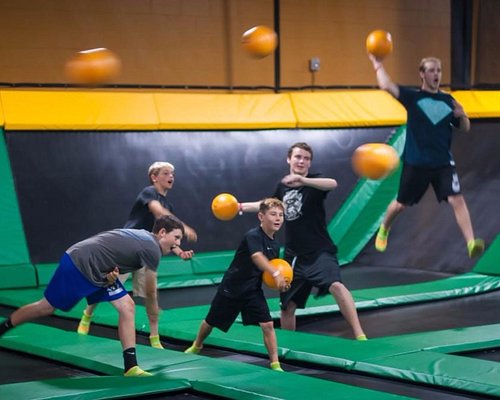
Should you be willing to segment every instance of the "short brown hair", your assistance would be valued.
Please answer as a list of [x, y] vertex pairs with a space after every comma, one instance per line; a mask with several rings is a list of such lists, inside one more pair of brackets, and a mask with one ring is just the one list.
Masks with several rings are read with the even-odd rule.
[[440, 68], [442, 63], [440, 59], [435, 57], [424, 57], [420, 62], [419, 67], [419, 71], [421, 72], [425, 72], [426, 67], [426, 63], [430, 62], [434, 62], [438, 64], [439, 64]]
[[161, 229], [165, 229], [167, 233], [179, 228], [184, 236], [184, 226], [182, 222], [175, 217], [170, 215], [163, 215], [155, 219], [154, 225], [151, 233], [157, 234]]
[[311, 146], [304, 142], [297, 142], [290, 147], [288, 151], [287, 157], [290, 158], [292, 154], [294, 148], [299, 148], [306, 151], [310, 153], [311, 159], [312, 161], [313, 157], [313, 151], [311, 147]]
[[259, 212], [264, 214], [267, 211], [274, 207], [281, 208], [283, 212], [284, 210], [284, 204], [279, 199], [275, 198], [267, 198], [263, 200], [262, 200], [259, 205]]

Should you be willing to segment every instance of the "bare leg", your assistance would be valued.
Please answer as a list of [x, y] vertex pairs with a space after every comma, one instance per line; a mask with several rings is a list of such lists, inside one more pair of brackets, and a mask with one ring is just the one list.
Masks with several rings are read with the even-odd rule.
[[342, 314], [353, 330], [354, 336], [356, 337], [364, 335], [359, 319], [355, 305], [354, 301], [351, 294], [348, 290], [341, 282], [335, 282], [330, 286], [329, 290], [332, 295], [336, 301]]
[[455, 196], [449, 196], [447, 200], [452, 207], [455, 214], [456, 220], [466, 242], [467, 243], [474, 239], [474, 234], [470, 217], [469, 211], [463, 195], [457, 195]]
[[193, 344], [198, 348], [202, 349], [204, 341], [208, 336], [209, 336], [213, 329], [214, 328], [210, 325], [204, 320], [203, 320], [201, 324], [196, 338]]
[[148, 318], [150, 327], [150, 336], [158, 336], [159, 334], [159, 314], [153, 315], [148, 314]]
[[89, 316], [92, 316], [98, 304], [99, 303], [94, 303], [96, 304], [88, 305], [87, 305], [85, 309], [85, 313]]
[[395, 219], [406, 207], [406, 206], [402, 204], [395, 200], [393, 200], [388, 207], [385, 215], [383, 221], [384, 229], [389, 230], [393, 223]]
[[10, 317], [13, 326], [17, 326], [20, 324], [45, 316], [51, 315], [55, 310], [55, 308], [49, 304], [45, 298], [38, 301], [24, 306], [14, 311]]
[[280, 319], [281, 329], [292, 330], [293, 332], [296, 328], [296, 321], [295, 312], [297, 307], [296, 304], [292, 301], [290, 301], [287, 305], [285, 310], [281, 310], [281, 315]]
[[268, 322], [260, 323], [263, 333], [263, 337], [264, 343], [269, 355], [269, 359], [271, 363], [279, 361], [278, 358], [276, 333], [274, 329], [274, 325], [272, 321]]
[[111, 303], [117, 310], [119, 314], [119, 320], [118, 331], [123, 350], [136, 346], [135, 316], [135, 304], [131, 297], [128, 295], [116, 300], [112, 301]]

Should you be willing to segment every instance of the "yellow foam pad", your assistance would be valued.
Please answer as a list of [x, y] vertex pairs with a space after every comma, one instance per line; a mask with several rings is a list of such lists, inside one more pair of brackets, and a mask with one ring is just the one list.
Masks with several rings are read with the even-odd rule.
[[6, 130], [144, 130], [157, 129], [159, 124], [152, 93], [121, 92], [93, 90], [83, 91], [61, 90], [3, 90], [0, 92], [5, 118], [4, 122]]
[[304, 128], [319, 127], [342, 127], [365, 126], [400, 125], [406, 123], [406, 112], [402, 105], [389, 94], [380, 90], [340, 90], [336, 91], [308, 93], [304, 92], [290, 94], [297, 118], [297, 125]]
[[160, 129], [255, 129], [292, 128], [296, 127], [296, 120], [287, 94], [233, 94], [211, 93], [154, 93], [155, 99], [158, 108], [160, 123]]
[[452, 95], [464, 108], [464, 109], [470, 118], [487, 118], [500, 117], [500, 91], [453, 91]]

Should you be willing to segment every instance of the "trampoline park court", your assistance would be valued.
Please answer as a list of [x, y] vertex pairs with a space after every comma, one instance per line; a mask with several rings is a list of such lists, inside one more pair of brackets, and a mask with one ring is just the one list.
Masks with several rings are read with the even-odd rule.
[[[64, 249], [79, 237], [119, 225], [136, 191], [133, 185], [144, 186], [143, 172], [150, 159], [167, 159], [175, 165], [178, 181], [171, 197], [179, 215], [190, 215], [203, 243], [191, 262], [165, 256], [159, 270], [161, 312], [160, 335], [165, 351], [147, 346], [148, 324], [144, 306], [137, 300], [138, 359], [141, 367], [155, 374], [149, 378], [122, 378], [121, 348], [116, 334], [117, 314], [108, 303], [98, 306], [88, 337], [75, 333], [84, 303], [67, 312], [16, 327], [0, 338], [0, 399], [219, 398], [258, 399], [302, 399], [320, 396], [335, 399], [488, 399], [500, 397], [500, 241], [498, 220], [500, 124], [500, 98], [497, 92], [456, 92], [473, 121], [474, 147], [466, 137], [457, 137], [454, 149], [463, 188], [475, 227], [487, 244], [486, 252], [478, 259], [469, 260], [451, 212], [427, 193], [421, 204], [400, 217], [391, 236], [387, 253], [375, 253], [372, 241], [386, 207], [395, 195], [400, 171], [379, 182], [356, 178], [348, 162], [353, 149], [369, 140], [389, 143], [400, 153], [404, 142], [405, 125], [400, 108], [379, 91], [345, 94], [358, 104], [377, 104], [385, 110], [366, 122], [362, 110], [355, 116], [346, 114], [334, 129], [323, 102], [335, 100], [337, 94], [292, 93], [255, 97], [269, 113], [257, 114], [244, 106], [235, 118], [198, 125], [229, 99], [221, 94], [221, 102], [210, 101], [188, 121], [172, 121], [172, 113], [164, 113], [166, 97], [144, 93], [143, 106], [157, 111], [137, 110], [130, 93], [120, 94], [122, 124], [106, 113], [106, 105], [117, 101], [116, 93], [98, 95], [96, 113], [90, 118], [81, 112], [86, 96], [61, 92], [49, 94], [53, 110], [44, 109], [45, 93], [12, 91], [2, 97], [5, 117], [0, 146], [2, 185], [0, 237], [5, 244], [0, 253], [0, 319], [8, 316], [13, 309], [39, 299]], [[200, 356], [182, 353], [192, 341], [236, 246], [234, 240], [255, 223], [255, 216], [245, 215], [229, 222], [216, 221], [204, 205], [218, 192], [229, 191], [243, 201], [268, 194], [283, 172], [284, 157], [275, 157], [295, 141], [308, 141], [316, 149], [315, 162], [326, 175], [337, 177], [344, 187], [328, 197], [328, 229], [338, 247], [344, 281], [352, 292], [368, 342], [354, 341], [332, 297], [310, 297], [306, 309], [298, 311], [297, 332], [279, 330], [279, 304], [276, 292], [266, 289], [269, 305], [276, 320], [279, 355], [286, 374], [267, 369], [267, 355], [260, 328], [236, 323], [227, 334], [213, 330]], [[69, 107], [73, 120], [55, 124], [57, 112]], [[68, 188], [68, 179], [79, 173], [79, 188]], [[214, 167], [207, 167], [207, 160], [199, 161], [208, 147]], [[261, 174], [248, 174], [250, 166], [257, 164], [265, 171]], [[196, 143], [188, 154], [179, 151], [187, 142]], [[200, 206], [193, 207], [180, 200], [183, 196]], [[131, 173], [126, 182], [120, 177], [124, 170]], [[30, 114], [25, 107], [42, 111]], [[265, 149], [256, 150], [266, 140]]]

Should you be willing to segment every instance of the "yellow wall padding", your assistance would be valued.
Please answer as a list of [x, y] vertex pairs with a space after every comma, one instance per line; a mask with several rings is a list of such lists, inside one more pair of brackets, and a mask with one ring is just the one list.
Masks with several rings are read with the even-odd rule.
[[161, 129], [258, 129], [291, 128], [296, 127], [296, 119], [288, 95], [284, 94], [228, 94], [164, 93], [155, 93], [155, 98], [158, 109]]
[[406, 122], [406, 111], [392, 96], [381, 90], [341, 90], [325, 92], [305, 93], [301, 92], [291, 94], [292, 101], [297, 117], [297, 126], [305, 128], [318, 127], [342, 127], [365, 126], [400, 125]]
[[1, 95], [0, 98], [0, 126], [2, 126], [2, 128], [5, 124], [5, 115], [3, 106], [1, 98]]
[[[94, 89], [82, 90], [67, 89], [49, 90], [1, 89], [0, 94], [0, 121], [7, 130], [131, 130], [256, 129], [318, 128], [337, 127], [356, 127], [400, 125], [406, 123], [406, 112], [399, 102], [382, 90], [341, 90], [310, 92], [232, 94], [222, 93], [172, 93], [140, 91], [123, 91]], [[500, 91], [456, 91], [451, 94], [463, 105], [470, 118], [489, 118], [500, 117]]]
[[12, 130], [149, 130], [158, 128], [159, 123], [152, 93], [144, 93], [118, 92], [91, 90], [85, 91], [71, 91], [1, 90], [0, 94], [5, 115], [5, 129]]
[[454, 91], [452, 94], [455, 99], [464, 107], [464, 109], [470, 118], [487, 118], [500, 117], [500, 91]]

